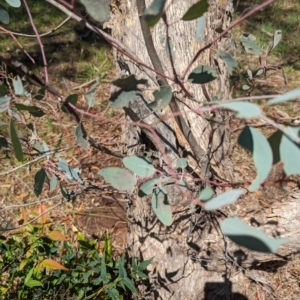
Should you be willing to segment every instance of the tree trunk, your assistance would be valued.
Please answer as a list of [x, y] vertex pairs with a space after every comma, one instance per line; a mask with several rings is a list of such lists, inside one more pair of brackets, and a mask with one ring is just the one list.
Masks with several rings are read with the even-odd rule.
[[[190, 203], [173, 186], [167, 191], [174, 196], [170, 201], [173, 205], [173, 225], [168, 227], [163, 226], [157, 219], [151, 208], [150, 198], [135, 196], [132, 202], [127, 208], [128, 222], [128, 255], [138, 257], [143, 260], [155, 257], [150, 267], [149, 282], [139, 286], [139, 299], [247, 299], [244, 295], [249, 295], [250, 281], [262, 282], [251, 273], [247, 275], [250, 279], [246, 282], [241, 265], [255, 261], [262, 261], [270, 257], [262, 254], [253, 255], [232, 244], [227, 244], [218, 226], [218, 220], [223, 218], [225, 212], [208, 213], [199, 208], [194, 211], [190, 209]], [[159, 89], [155, 73], [147, 71], [121, 54], [131, 73], [148, 80], [149, 86], [143, 90], [142, 96], [131, 104], [125, 113], [134, 121], [142, 120], [148, 124], [157, 124], [156, 131], [167, 154], [174, 167], [179, 157], [187, 157], [190, 168], [197, 177], [209, 179], [233, 181], [233, 165], [231, 157], [230, 133], [228, 123], [228, 116], [224, 113], [219, 113], [214, 117], [219, 123], [211, 123], [207, 121], [209, 115], [190, 113], [182, 114], [192, 133], [208, 166], [208, 170], [203, 169], [205, 165], [194, 152], [189, 141], [173, 118], [157, 123], [158, 114], [152, 114], [145, 104], [153, 100], [152, 92]], [[177, 74], [181, 75], [197, 50], [217, 36], [216, 28], [227, 28], [233, 11], [231, 0], [210, 0], [209, 11], [206, 15], [206, 25], [205, 38], [200, 45], [195, 41], [196, 21], [178, 22], [171, 26], [169, 34], [174, 48], [174, 64]], [[229, 99], [230, 93], [227, 67], [215, 54], [215, 49], [228, 50], [232, 44], [230, 33], [211, 48], [204, 52], [191, 68], [201, 65], [211, 65], [218, 73], [218, 78], [205, 86], [184, 83], [187, 90], [193, 94], [196, 101], [188, 98], [181, 93], [176, 94], [178, 106], [181, 112], [195, 110], [220, 92], [222, 99]], [[112, 36], [123, 43], [135, 55], [147, 65], [152, 66], [145, 44], [141, 28], [136, 2], [132, 0], [115, 0], [112, 5], [112, 20], [106, 25], [112, 30]], [[151, 31], [155, 47], [166, 75], [173, 77], [171, 62], [166, 50], [166, 27], [161, 20]], [[149, 132], [132, 126], [126, 131], [127, 155], [136, 154], [138, 150], [134, 145], [148, 138], [148, 151], [157, 148], [157, 139]], [[167, 16], [169, 23], [180, 19], [195, 0], [175, 1], [167, 1], [166, 7], [172, 2], [167, 11]], [[191, 191], [197, 198], [197, 186], [189, 182]], [[263, 286], [268, 294], [272, 288]], [[167, 114], [172, 112], [167, 109], [161, 114]], [[120, 55], [115, 51], [115, 56], [118, 60]], [[147, 0], [147, 6], [153, 1]], [[175, 85], [169, 82], [173, 90]]]

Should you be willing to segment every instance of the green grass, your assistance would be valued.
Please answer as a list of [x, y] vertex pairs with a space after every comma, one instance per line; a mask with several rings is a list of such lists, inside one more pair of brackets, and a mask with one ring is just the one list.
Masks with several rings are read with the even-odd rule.
[[[299, 76], [300, 64], [300, 39], [299, 35], [300, 29], [300, 1], [296, 0], [282, 0], [274, 2], [274, 4], [264, 9], [264, 11], [258, 13], [249, 19], [249, 23], [242, 28], [257, 37], [257, 43], [265, 49], [273, 39], [267, 34], [273, 34], [277, 30], [282, 30], [282, 40], [276, 48], [272, 51], [272, 55], [281, 60], [283, 60], [286, 66], [292, 66], [286, 71], [291, 71], [293, 74], [293, 68]], [[239, 9], [244, 9], [247, 2], [248, 5], [258, 4], [262, 2], [257, 0], [255, 1], [241, 1], [242, 4]], [[242, 13], [239, 10], [237, 14]]]
[[[282, 93], [295, 88], [299, 87], [300, 69], [300, 39], [299, 35], [300, 29], [300, 1], [296, 0], [281, 0], [274, 3], [274, 4], [257, 13], [234, 29], [233, 33], [236, 40], [239, 44], [239, 36], [243, 33], [250, 33], [256, 37], [256, 42], [262, 49], [266, 50], [273, 40], [272, 35], [278, 30], [282, 30], [282, 40], [272, 51], [268, 58], [268, 66], [274, 66], [283, 63], [283, 72], [280, 70], [269, 71], [266, 78], [258, 78], [262, 82], [266, 82], [259, 84], [258, 88], [253, 90], [252, 94], [261, 95], [267, 93]], [[245, 55], [238, 52], [237, 57], [241, 70], [246, 71], [248, 68], [252, 70], [258, 70], [261, 65], [258, 56], [254, 56], [249, 54]], [[251, 1], [249, 0], [241, 0], [237, 8], [236, 15], [238, 18], [248, 7], [261, 3], [260, 0]], [[235, 91], [236, 96], [242, 96], [246, 94], [239, 86]], [[262, 85], [266, 85], [267, 89], [261, 89]]]
[[[69, 80], [81, 83], [91, 80], [97, 76], [102, 77], [102, 74], [108, 72], [113, 68], [111, 55], [108, 47], [102, 39], [93, 37], [88, 40], [84, 40], [76, 33], [75, 29], [82, 26], [73, 20], [70, 20], [52, 34], [42, 37], [46, 56], [49, 67], [49, 74], [55, 73], [55, 76], [51, 78], [53, 84], [56, 78], [63, 76]], [[24, 53], [13, 39], [7, 34], [1, 34], [0, 52], [13, 57], [25, 63], [31, 70], [38, 71], [43, 71], [43, 62], [40, 47], [36, 39], [22, 36], [17, 36], [18, 41], [36, 62], [36, 66], [33, 66], [29, 59]], [[56, 8], [45, 1], [28, 0], [28, 4], [37, 30], [41, 34], [51, 31], [68, 17]], [[19, 8], [14, 8], [7, 6], [10, 17], [10, 23], [4, 27], [14, 32], [29, 34], [34, 34], [24, 4]]]

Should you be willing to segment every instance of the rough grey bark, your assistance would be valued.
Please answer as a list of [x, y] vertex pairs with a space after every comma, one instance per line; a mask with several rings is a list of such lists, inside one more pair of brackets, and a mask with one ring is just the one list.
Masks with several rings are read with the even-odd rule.
[[[250, 288], [252, 279], [271, 299], [273, 298], [272, 279], [251, 269], [255, 260], [258, 264], [264, 261], [274, 259], [274, 256], [247, 252], [234, 244], [226, 242], [219, 229], [218, 223], [226, 214], [233, 215], [243, 211], [242, 207], [232, 206], [221, 212], [209, 214], [198, 208], [194, 211], [189, 210], [189, 201], [172, 187], [168, 187], [173, 196], [173, 225], [167, 228], [159, 222], [152, 211], [149, 198], [134, 197], [127, 210], [128, 216], [128, 255], [148, 259], [154, 256], [153, 262], [150, 266], [150, 278], [148, 284], [139, 286], [139, 299], [254, 299], [254, 291]], [[163, 122], [157, 122], [158, 116], [154, 114], [146, 107], [146, 103], [152, 101], [152, 91], [159, 89], [155, 74], [151, 72], [147, 74], [135, 63], [121, 55], [129, 67], [131, 72], [139, 78], [147, 78], [150, 85], [143, 90], [142, 96], [134, 101], [126, 111], [131, 120], [137, 121], [141, 119], [148, 124], [158, 123], [156, 129], [162, 139], [162, 143], [173, 164], [180, 155], [187, 155], [190, 167], [199, 175], [203, 176], [200, 161], [188, 155], [192, 150], [173, 118]], [[205, 176], [230, 182], [234, 179], [231, 157], [230, 133], [228, 123], [228, 115], [219, 112], [215, 117], [222, 125], [208, 122], [203, 114], [191, 113], [182, 114], [204, 153], [212, 153], [208, 157], [211, 167]], [[213, 39], [217, 34], [215, 29], [221, 27], [225, 29], [229, 24], [232, 11], [232, 0], [211, 0], [209, 11], [206, 15], [206, 33], [204, 42], [200, 45], [195, 42], [196, 21], [175, 23], [169, 30], [174, 49], [174, 65], [178, 74], [182, 74], [190, 60], [199, 48]], [[170, 82], [173, 90], [177, 89], [177, 103], [182, 112], [193, 110], [220, 92], [222, 99], [229, 99], [230, 93], [228, 75], [225, 63], [215, 56], [215, 49], [228, 50], [231, 44], [230, 34], [211, 49], [203, 53], [193, 67], [207, 64], [218, 70], [218, 79], [204, 87], [185, 83], [185, 87], [193, 94], [196, 101], [186, 97]], [[142, 61], [148, 65], [152, 66], [142, 35], [136, 2], [132, 0], [113, 1], [111, 21], [107, 25], [112, 31], [112, 35], [121, 42]], [[172, 77], [170, 60], [166, 52], [166, 29], [162, 21], [151, 30], [157, 53], [163, 64], [165, 74]], [[170, 22], [180, 19], [187, 10], [196, 1], [190, 0], [174, 0], [166, 13]], [[124, 139], [129, 147], [127, 154], [135, 154], [138, 148], [131, 145], [139, 144], [141, 137], [141, 129], [130, 127]], [[157, 140], [146, 131], [146, 135], [157, 147]], [[290, 251], [287, 247], [282, 254], [283, 256]], [[171, 113], [167, 108], [162, 114]], [[293, 250], [298, 249], [298, 245], [293, 245]], [[116, 58], [121, 54], [114, 53]], [[292, 231], [291, 227], [284, 232]]]

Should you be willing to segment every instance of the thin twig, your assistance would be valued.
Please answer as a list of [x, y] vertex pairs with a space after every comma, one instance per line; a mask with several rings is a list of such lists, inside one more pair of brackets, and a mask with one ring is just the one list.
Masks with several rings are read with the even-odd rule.
[[10, 31], [6, 29], [1, 26], [0, 25], [0, 29], [4, 31], [4, 33], [5, 33], [9, 34], [16, 43], [25, 54], [31, 61], [34, 65], [35, 63], [35, 61], [25, 49], [15, 37], [13, 32]]
[[53, 150], [49, 151], [34, 159], [22, 165], [5, 172], [0, 173], [0, 177], [3, 176], [5, 176], [14, 172], [29, 165], [38, 161], [51, 154], [59, 152], [62, 152], [73, 148], [77, 146], [71, 146], [61, 149]]
[[[63, 26], [66, 23], [70, 20], [71, 20], [71, 17], [69, 16], [58, 25], [53, 29], [45, 33], [41, 34], [40, 33], [40, 37], [44, 37], [53, 33]], [[31, 38], [36, 38], [36, 35], [27, 34], [18, 32], [8, 31], [10, 30], [5, 30], [5, 33], [10, 34], [10, 33], [14, 35], [15, 36], [21, 36]], [[3, 27], [0, 26], [0, 29], [4, 30]]]
[[36, 217], [29, 221], [19, 226], [13, 227], [12, 228], [4, 229], [0, 227], [0, 233], [1, 231], [3, 232], [15, 230], [19, 229], [33, 223], [34, 222], [44, 215], [50, 212], [67, 201], [66, 199], [63, 199], [62, 202], [59, 203], [55, 205], [51, 208], [44, 212], [40, 214]]
[[219, 35], [215, 38], [214, 38], [212, 42], [209, 43], [198, 51], [192, 59], [183, 74], [183, 79], [186, 77], [187, 73], [190, 69], [201, 53], [208, 49], [215, 43], [228, 33], [229, 31], [242, 22], [260, 10], [271, 4], [277, 0], [268, 0], [257, 6], [252, 10], [247, 13], [235, 21], [231, 23], [231, 25]]
[[19, 208], [26, 207], [33, 205], [39, 204], [41, 203], [50, 201], [59, 199], [61, 198], [61, 194], [54, 196], [50, 198], [44, 199], [39, 200], [34, 202], [29, 203], [25, 203], [18, 205], [16, 205], [4, 206], [0, 208], [0, 211], [7, 210], [15, 209]]
[[42, 42], [39, 34], [35, 25], [32, 17], [31, 12], [27, 3], [27, 0], [23, 0], [23, 2], [30, 20], [31, 24], [32, 27], [36, 35], [36, 37], [40, 46], [42, 56], [44, 65], [45, 83], [49, 83], [48, 68], [45, 52], [44, 50], [44, 46]]

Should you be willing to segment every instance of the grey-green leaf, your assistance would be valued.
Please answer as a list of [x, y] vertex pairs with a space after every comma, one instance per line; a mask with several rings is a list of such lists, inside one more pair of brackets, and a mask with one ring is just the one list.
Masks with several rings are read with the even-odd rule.
[[226, 63], [228, 70], [229, 74], [232, 75], [232, 71], [235, 67], [237, 70], [238, 66], [237, 61], [228, 53], [224, 51], [220, 50], [217, 50], [217, 55]]
[[159, 184], [167, 182], [171, 180], [173, 178], [169, 177], [159, 177], [151, 179], [143, 183], [139, 190], [138, 195], [139, 197], [143, 197], [143, 196], [152, 194], [153, 191], [155, 187]]
[[34, 99], [39, 101], [43, 99], [45, 96], [46, 90], [43, 88], [42, 88], [38, 90], [38, 92], [34, 97]]
[[184, 193], [187, 189], [186, 183], [181, 179], [177, 180], [174, 184], [174, 186], [175, 190], [181, 193]]
[[196, 33], [196, 39], [197, 43], [201, 43], [203, 41], [205, 34], [206, 20], [204, 15], [200, 17], [197, 22]]
[[109, 20], [110, 18], [110, 8], [111, 0], [103, 0], [99, 1], [91, 0], [80, 0], [80, 1], [85, 7], [88, 13], [92, 18], [101, 23], [103, 23]]
[[272, 46], [270, 50], [271, 51], [276, 47], [281, 40], [282, 36], [282, 31], [280, 30], [278, 30], [274, 33]]
[[185, 158], [181, 158], [179, 159], [178, 159], [176, 164], [177, 166], [177, 168], [183, 169], [187, 167], [187, 159]]
[[2, 23], [7, 25], [7, 23], [8, 25], [10, 20], [9, 15], [5, 7], [0, 4], [0, 20]]
[[268, 141], [271, 147], [273, 155], [273, 164], [275, 164], [280, 161], [280, 147], [282, 136], [283, 135], [282, 131], [278, 130], [272, 134], [268, 139]]
[[0, 112], [2, 112], [6, 110], [9, 106], [9, 105], [11, 98], [12, 97], [4, 96], [2, 97], [0, 97]]
[[152, 164], [147, 161], [144, 157], [132, 156], [127, 157], [123, 158], [123, 163], [125, 166], [127, 168], [133, 172], [137, 175], [143, 177], [149, 177], [155, 174], [156, 170]]
[[204, 189], [200, 192], [200, 193], [198, 198], [202, 201], [207, 201], [212, 198], [212, 197], [214, 194], [214, 192], [212, 188], [206, 188]]
[[42, 168], [36, 173], [35, 177], [34, 190], [34, 192], [37, 197], [41, 194], [46, 177], [46, 173], [44, 168]]
[[162, 15], [166, 1], [167, 0], [153, 0], [150, 6], [145, 10], [144, 15], [146, 21], [149, 27], [152, 27], [158, 22]]
[[220, 104], [220, 108], [221, 107], [235, 111], [239, 114], [236, 115], [236, 117], [241, 118], [250, 118], [257, 117], [261, 116], [261, 108], [257, 105], [253, 103], [247, 102], [227, 102], [229, 103], [224, 103]]
[[164, 188], [160, 187], [155, 189], [154, 194], [152, 197], [151, 204], [152, 202], [152, 207], [158, 219], [166, 226], [170, 226], [172, 223], [172, 212], [170, 204], [168, 202], [167, 192]]
[[237, 217], [231, 217], [233, 218], [228, 218], [221, 222], [220, 226], [223, 233], [225, 235], [237, 244], [245, 247], [251, 250], [269, 253], [267, 252], [275, 253], [280, 246], [285, 243], [289, 241], [287, 238], [281, 238], [275, 239], [268, 236], [262, 231], [258, 229], [251, 227], [245, 223]]
[[19, 0], [5, 0], [10, 6], [15, 7], [17, 8], [21, 6], [21, 1]]
[[243, 85], [242, 88], [244, 90], [249, 90], [251, 88], [247, 85]]
[[[78, 99], [78, 94], [72, 94], [68, 96], [65, 100], [65, 104], [70, 103], [74, 105], [75, 106], [76, 106]], [[68, 113], [68, 110], [64, 104], [62, 106], [62, 111], [66, 113]]]
[[264, 73], [264, 69], [260, 69], [256, 72], [255, 76], [259, 76], [263, 74]]
[[41, 116], [45, 115], [44, 111], [40, 108], [36, 106], [29, 106], [22, 104], [16, 103], [15, 106], [19, 111], [28, 111], [32, 116], [37, 117], [43, 117]]
[[153, 96], [155, 97], [155, 100], [152, 102], [148, 104], [148, 107], [152, 109], [163, 109], [168, 106], [171, 100], [172, 100], [172, 96], [173, 96], [171, 88], [168, 86], [162, 86], [159, 91], [157, 91], [153, 92]]
[[128, 171], [124, 169], [116, 167], [107, 167], [109, 168], [104, 168], [99, 171], [97, 175], [103, 176], [106, 182], [110, 184], [115, 188], [119, 190], [128, 190], [132, 189], [135, 185], [137, 181], [135, 176]]
[[282, 103], [288, 101], [293, 100], [300, 97], [300, 89], [296, 89], [291, 91], [290, 91], [277, 97], [270, 100], [267, 104], [270, 105]]
[[245, 190], [243, 189], [234, 189], [236, 190], [229, 191], [221, 194], [212, 199], [207, 202], [206, 203], [204, 207], [205, 210], [209, 211], [218, 209], [229, 204], [235, 203], [240, 196], [245, 193]]
[[15, 95], [22, 95], [24, 94], [24, 90], [21, 78], [18, 76], [17, 75], [17, 79], [12, 79], [14, 91]]
[[18, 161], [23, 161], [23, 154], [22, 147], [20, 142], [16, 131], [13, 122], [11, 118], [10, 123], [10, 136], [14, 151], [15, 157], [16, 157]]
[[188, 81], [195, 84], [204, 84], [212, 81], [216, 79], [217, 78], [217, 74], [216, 71], [209, 66], [205, 65], [201, 65], [193, 70], [189, 75], [188, 77]]
[[207, 0], [200, 0], [189, 8], [182, 18], [182, 20], [187, 21], [193, 20], [200, 17], [206, 12], [207, 12], [209, 5]]
[[138, 87], [139, 84], [143, 85], [147, 84], [147, 81], [143, 79], [137, 80], [134, 75], [130, 75], [129, 77], [123, 78], [118, 79], [112, 82], [112, 85], [117, 87], [119, 89], [118, 92], [112, 94], [109, 100], [111, 107], [115, 108], [119, 108], [128, 107], [130, 103], [135, 101], [138, 97], [137, 94], [140, 90]]
[[174, 61], [175, 55], [174, 46], [172, 41], [170, 37], [167, 37], [166, 42], [166, 52], [169, 58], [172, 58]]
[[57, 167], [61, 170], [65, 172], [68, 179], [72, 180], [72, 179], [77, 181], [82, 184], [83, 182], [79, 176], [79, 174], [78, 176], [79, 170], [76, 168], [71, 168], [68, 164], [66, 160], [60, 159], [58, 163], [57, 162]]
[[86, 149], [89, 147], [89, 143], [84, 137], [82, 126], [82, 125], [83, 124], [79, 123], [76, 128], [76, 141], [77, 145], [78, 145]]
[[88, 103], [88, 106], [91, 107], [95, 106], [95, 105], [97, 102], [95, 96], [95, 92], [96, 94], [97, 89], [100, 85], [100, 82], [98, 77], [97, 76], [96, 81], [87, 93], [84, 94], [84, 96]]
[[268, 141], [261, 132], [254, 128], [246, 126], [238, 138], [238, 143], [242, 146], [249, 150], [252, 154], [254, 162], [257, 172], [257, 176], [248, 189], [252, 191], [259, 189], [261, 182], [265, 181], [271, 169], [273, 161], [273, 155], [272, 150]]
[[256, 37], [251, 34], [244, 33], [240, 36], [241, 44], [245, 52], [248, 53], [257, 55], [261, 55], [262, 53], [262, 49], [258, 46], [256, 45], [255, 40], [256, 42]]
[[[300, 148], [298, 144], [297, 144], [284, 134], [283, 135], [281, 140], [280, 149], [280, 157], [284, 164], [284, 171], [287, 176], [298, 174], [300, 174]], [[287, 126], [286, 129], [293, 133], [297, 136], [299, 137], [300, 132], [300, 128], [299, 127], [295, 127]]]
[[55, 189], [57, 185], [57, 177], [54, 175], [53, 175], [50, 180], [49, 185], [51, 191]]
[[44, 141], [43, 140], [43, 144], [44, 152], [49, 154], [46, 156], [48, 161], [50, 158], [50, 153], [49, 155], [50, 150], [46, 142]]

